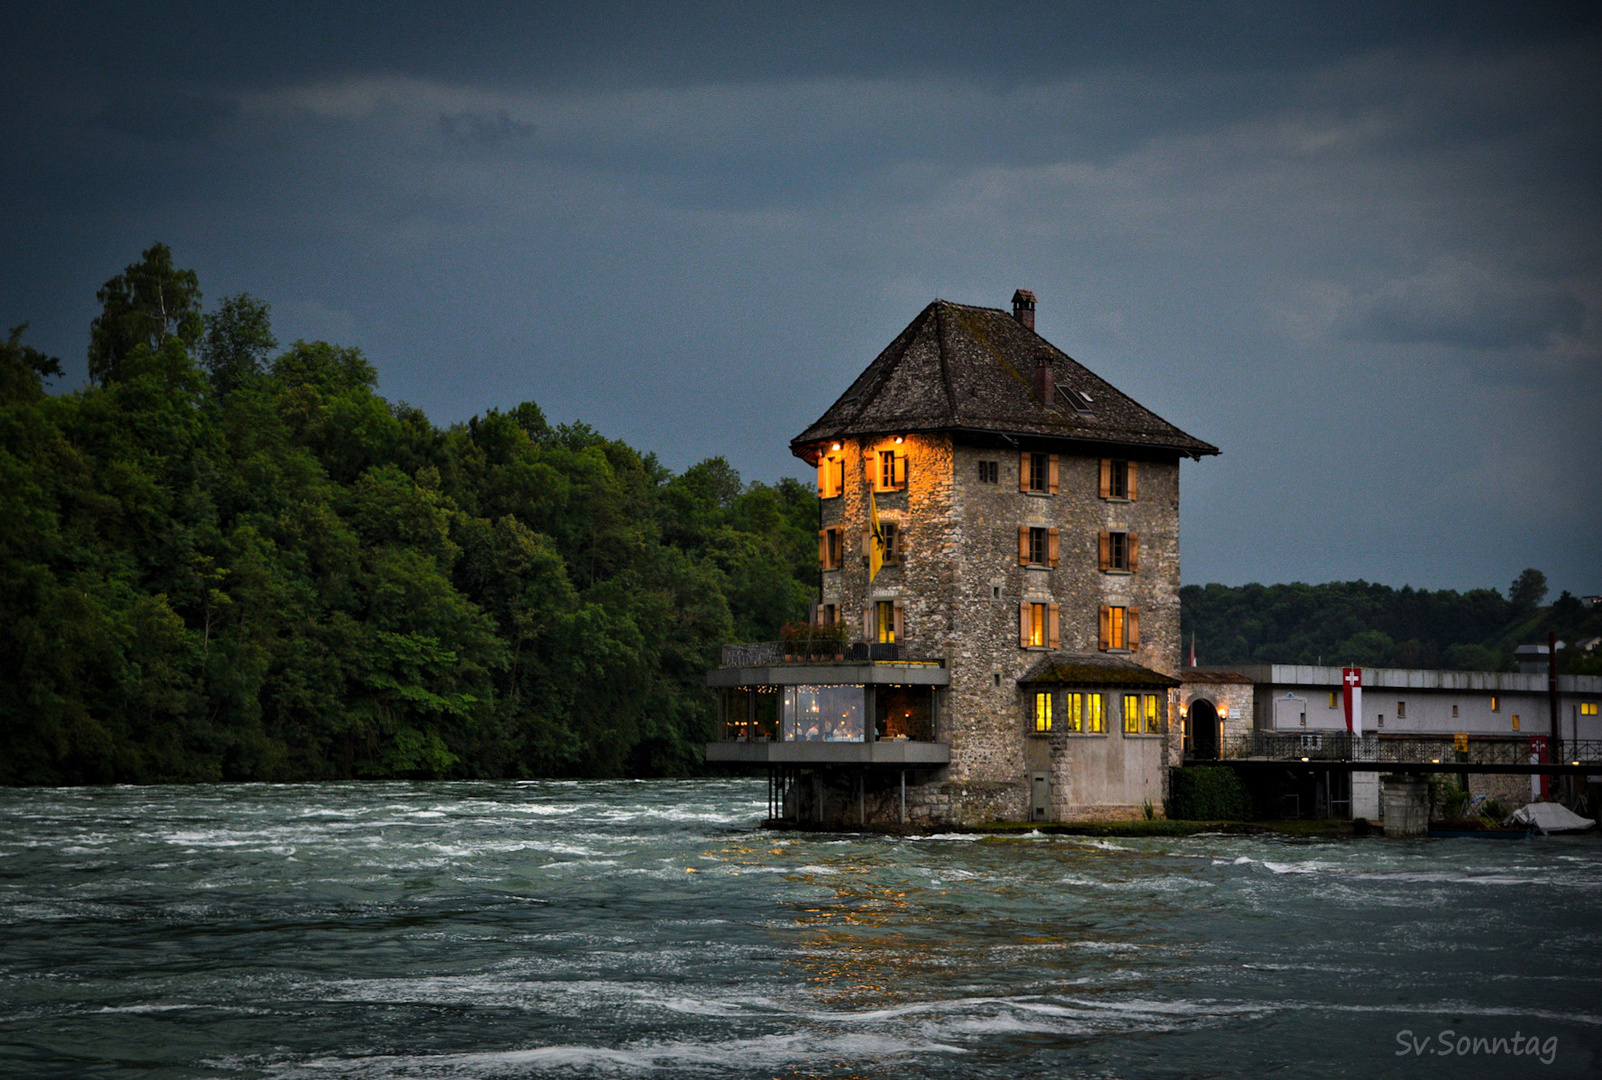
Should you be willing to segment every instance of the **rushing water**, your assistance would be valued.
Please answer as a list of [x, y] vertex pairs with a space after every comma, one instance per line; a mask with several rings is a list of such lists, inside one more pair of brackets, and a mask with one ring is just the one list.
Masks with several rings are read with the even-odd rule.
[[[1602, 1067], [1602, 843], [1595, 839], [1304, 842], [1220, 836], [1130, 840], [772, 835], [754, 829], [766, 796], [760, 781], [375, 784], [0, 791], [0, 1074], [8, 1076], [426, 1077], [621, 1076], [806, 1077], [1592, 1075]], [[1552, 1064], [1509, 1055], [1514, 1034], [1553, 1049]], [[1455, 1041], [1460, 1036], [1508, 1039], [1497, 1055]]]

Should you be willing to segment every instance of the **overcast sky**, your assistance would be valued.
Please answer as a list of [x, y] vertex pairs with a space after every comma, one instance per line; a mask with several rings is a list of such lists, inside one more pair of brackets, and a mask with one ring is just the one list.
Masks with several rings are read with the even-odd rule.
[[1184, 468], [1182, 521], [1185, 582], [1370, 580], [1435, 588], [1504, 587], [1526, 565], [1579, 595], [1602, 592], [1602, 26], [1586, 5], [866, 5], [745, 4], [402, 5], [375, 19], [364, 5], [7, 5], [0, 162], [0, 319], [67, 363], [66, 390], [81, 384], [95, 289], [159, 238], [199, 274], [208, 301], [245, 290], [271, 303], [277, 335], [359, 345], [380, 370], [380, 390], [446, 423], [534, 399], [555, 422], [581, 419], [678, 467], [721, 453], [750, 480], [808, 475], [786, 446], [932, 298], [1002, 307], [1020, 285], [1037, 293], [1042, 334], [1148, 407], [1224, 452]]

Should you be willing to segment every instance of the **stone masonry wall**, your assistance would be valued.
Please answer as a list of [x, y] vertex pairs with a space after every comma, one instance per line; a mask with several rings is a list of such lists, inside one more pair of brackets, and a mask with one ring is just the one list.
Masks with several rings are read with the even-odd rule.
[[[843, 527], [843, 565], [822, 573], [822, 601], [836, 605], [855, 638], [863, 627], [865, 607], [881, 599], [904, 604], [903, 646], [911, 655], [945, 657], [951, 677], [937, 737], [952, 746], [952, 765], [908, 795], [908, 812], [919, 820], [961, 822], [1028, 816], [1028, 776], [1043, 750], [1028, 747], [1023, 702], [1016, 681], [1042, 652], [1019, 645], [1019, 604], [1025, 600], [1058, 603], [1061, 617], [1060, 651], [1094, 653], [1099, 647], [1099, 608], [1106, 603], [1140, 611], [1140, 645], [1130, 658], [1152, 669], [1176, 675], [1179, 665], [1178, 460], [1137, 461], [1135, 500], [1101, 499], [1099, 456], [1058, 455], [1058, 494], [1032, 494], [1019, 491], [1020, 449], [972, 445], [943, 436], [908, 435], [898, 444], [892, 438], [845, 440], [833, 455], [846, 461], [844, 493], [823, 501], [822, 525]], [[1131, 816], [1149, 799], [1160, 806], [1168, 748], [1107, 746], [1094, 753], [1095, 782], [1075, 784], [1074, 763], [1089, 747], [1053, 751], [1053, 817]], [[878, 449], [903, 451], [908, 459], [908, 490], [875, 495], [881, 519], [898, 522], [905, 539], [905, 560], [885, 567], [869, 586], [864, 532]], [[1059, 565], [1049, 570], [1018, 565], [1019, 525], [1059, 529]], [[1135, 574], [1099, 570], [1099, 533], [1105, 529], [1137, 533], [1140, 560]], [[980, 460], [998, 462], [998, 483], [978, 480]], [[1095, 793], [1095, 804], [1072, 802], [1075, 787]], [[1122, 739], [1110, 709], [1108, 740]]]

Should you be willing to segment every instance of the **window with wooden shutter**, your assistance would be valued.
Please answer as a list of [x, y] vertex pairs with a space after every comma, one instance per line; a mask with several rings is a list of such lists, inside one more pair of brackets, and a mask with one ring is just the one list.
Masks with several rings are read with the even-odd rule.
[[896, 643], [899, 617], [900, 601], [877, 601], [873, 606], [871, 613], [874, 626], [870, 641], [888, 644]]
[[863, 641], [872, 642], [876, 640], [875, 607], [870, 603], [863, 611]]
[[907, 485], [908, 470], [907, 457], [904, 451], [893, 449], [885, 449], [878, 452], [875, 485], [877, 491], [886, 492], [904, 490]]
[[904, 640], [905, 630], [905, 616], [904, 603], [898, 600], [894, 602], [892, 612], [892, 640], [899, 642]]
[[1110, 532], [1102, 531], [1099, 535], [1099, 560], [1098, 564], [1101, 571], [1106, 571], [1111, 568], [1110, 553]]
[[1133, 651], [1139, 648], [1139, 610], [1135, 608], [1128, 608], [1126, 614], [1127, 648]]
[[1105, 553], [1103, 569], [1110, 571], [1129, 571], [1128, 533], [1113, 531], [1103, 534], [1105, 541]]
[[1127, 550], [1128, 568], [1131, 573], [1138, 572], [1138, 533], [1130, 532], [1127, 536]]
[[1054, 568], [1059, 564], [1060, 542], [1059, 529], [1048, 529], [1048, 565]]
[[829, 533], [829, 529], [819, 529], [818, 534], [819, 543], [818, 554], [820, 568], [825, 569], [830, 569], [828, 546]]
[[1032, 605], [1026, 601], [1020, 602], [1019, 643], [1020, 648], [1028, 648], [1030, 644], [1030, 639], [1032, 616]]
[[884, 545], [883, 558], [884, 563], [896, 563], [901, 562], [904, 556], [905, 540], [898, 522], [891, 520], [881, 520], [881, 531]]
[[1126, 497], [1133, 502], [1137, 496], [1136, 467], [1136, 463], [1132, 461], [1126, 463], [1127, 474], [1126, 491]]
[[1019, 492], [1029, 492], [1031, 462], [1032, 455], [1027, 451], [1021, 451], [1019, 461]]
[[1025, 566], [1029, 565], [1030, 545], [1030, 527], [1022, 524], [1018, 529], [1018, 559], [1019, 565]]
[[824, 458], [819, 461], [818, 472], [818, 485], [819, 497], [825, 499], [837, 497], [843, 493], [845, 463], [843, 458]]
[[1049, 532], [1046, 528], [1033, 527], [1029, 528], [1029, 564], [1033, 566], [1043, 566], [1048, 565], [1049, 553]]
[[1057, 494], [1059, 489], [1059, 476], [1058, 455], [1051, 453], [1048, 457], [1047, 480], [1047, 489], [1050, 494]]
[[1111, 459], [1104, 458], [1100, 459], [1100, 474], [1099, 497], [1106, 499], [1111, 497]]
[[1057, 650], [1060, 646], [1060, 607], [1058, 603], [1050, 603], [1049, 608], [1048, 638], [1046, 643], [1050, 649]]
[[1128, 648], [1129, 616], [1133, 609], [1117, 606], [1101, 606], [1101, 621], [1100, 648], [1104, 651], [1120, 651]]

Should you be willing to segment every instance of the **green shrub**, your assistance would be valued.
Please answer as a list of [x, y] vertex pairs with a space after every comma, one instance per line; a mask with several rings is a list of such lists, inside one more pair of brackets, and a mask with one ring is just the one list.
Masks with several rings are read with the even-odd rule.
[[1233, 769], [1223, 766], [1193, 766], [1170, 769], [1170, 795], [1166, 807], [1168, 818], [1180, 820], [1249, 820], [1252, 816], [1252, 803], [1248, 791]]

